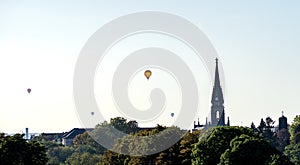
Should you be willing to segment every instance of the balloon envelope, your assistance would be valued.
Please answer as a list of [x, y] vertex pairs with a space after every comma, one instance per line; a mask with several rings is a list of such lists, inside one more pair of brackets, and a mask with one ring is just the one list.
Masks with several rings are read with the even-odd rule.
[[27, 90], [28, 93], [31, 93], [31, 89], [29, 87]]
[[174, 113], [171, 113], [172, 118], [174, 115]]
[[146, 70], [144, 73], [145, 77], [148, 79], [149, 79], [152, 73], [150, 70]]
[[94, 115], [94, 112], [91, 112], [91, 115]]

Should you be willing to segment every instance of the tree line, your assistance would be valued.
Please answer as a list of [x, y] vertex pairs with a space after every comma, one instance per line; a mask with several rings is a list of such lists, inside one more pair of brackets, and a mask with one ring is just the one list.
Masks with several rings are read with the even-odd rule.
[[[140, 129], [137, 122], [133, 121], [128, 121], [121, 117], [111, 119], [110, 122], [104, 122], [96, 126], [92, 132], [88, 133], [86, 132], [75, 137], [73, 146], [64, 146], [40, 137], [37, 141], [26, 142], [23, 138], [24, 135], [4, 136], [4, 133], [0, 137], [0, 162], [6, 164], [68, 164], [72, 165], [87, 164], [99, 165], [114, 164], [151, 164], [155, 165], [166, 164], [196, 164], [207, 165], [214, 164], [225, 165], [234, 164], [279, 165], [300, 164], [300, 116], [296, 116], [288, 130], [284, 129], [274, 132], [274, 121], [270, 118], [262, 119], [258, 128], [253, 123], [249, 128], [236, 126], [230, 126], [216, 127], [205, 130], [199, 130], [192, 132], [186, 132], [181, 139], [169, 148], [157, 153], [145, 156], [132, 156], [121, 154], [125, 151], [133, 155], [141, 155], [161, 146], [158, 139], [148, 140], [141, 139], [135, 141], [133, 137], [140, 137], [154, 135], [160, 133], [158, 138], [167, 139], [171, 136], [182, 135], [182, 130], [177, 127], [167, 127], [159, 125], [153, 128], [145, 129]], [[115, 128], [125, 133], [130, 134], [114, 141], [113, 145], [113, 151], [108, 150], [95, 141], [95, 137], [99, 134], [99, 138], [104, 136], [114, 138], [115, 135], [111, 134], [109, 127]], [[92, 134], [94, 138], [89, 135]]]

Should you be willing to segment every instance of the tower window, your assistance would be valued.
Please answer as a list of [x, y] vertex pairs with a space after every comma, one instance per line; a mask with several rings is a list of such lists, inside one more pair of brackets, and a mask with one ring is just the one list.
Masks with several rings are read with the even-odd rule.
[[219, 119], [220, 117], [219, 111], [216, 111], [216, 118]]

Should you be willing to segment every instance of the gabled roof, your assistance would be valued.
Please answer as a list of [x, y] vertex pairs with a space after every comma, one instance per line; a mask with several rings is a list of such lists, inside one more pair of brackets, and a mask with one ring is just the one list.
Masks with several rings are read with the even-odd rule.
[[62, 139], [74, 139], [77, 135], [82, 134], [87, 131], [92, 131], [92, 129], [78, 128], [73, 128], [72, 130], [66, 133], [62, 136]]

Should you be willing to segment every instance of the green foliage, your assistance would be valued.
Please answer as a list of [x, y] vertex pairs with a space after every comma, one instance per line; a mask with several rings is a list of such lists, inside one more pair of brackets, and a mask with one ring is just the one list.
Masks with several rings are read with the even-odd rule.
[[285, 147], [285, 149], [284, 154], [289, 158], [292, 163], [296, 164], [300, 164], [300, 143], [296, 143], [298, 144], [291, 144]]
[[290, 161], [294, 163], [295, 164], [300, 164], [300, 117], [298, 114], [294, 119], [292, 125], [290, 127], [290, 135], [291, 135], [290, 139], [290, 143], [287, 147], [286, 145], [284, 153], [290, 160]]
[[87, 152], [81, 153], [75, 152], [70, 156], [69, 156], [65, 162], [65, 164], [70, 165], [98, 165], [96, 164], [100, 165], [101, 161], [101, 155], [93, 154], [91, 154]]
[[209, 164], [232, 165], [246, 164], [253, 165], [278, 164], [287, 165], [291, 164], [288, 158], [280, 154], [280, 152], [270, 145], [269, 141], [262, 136], [264, 132], [268, 132], [273, 126], [274, 121], [269, 118], [266, 123], [262, 120], [260, 125], [265, 127], [261, 127], [262, 133], [258, 134], [252, 129], [241, 127], [216, 127], [208, 130], [208, 132], [201, 135], [198, 143], [196, 143], [192, 151], [192, 157], [193, 155], [192, 164], [200, 164], [204, 165]]
[[[201, 131], [191, 133], [189, 132], [184, 135], [181, 140], [176, 143], [169, 148], [165, 150], [155, 154], [146, 156], [129, 156], [121, 154], [116, 153], [111, 151], [105, 151], [102, 160], [102, 164], [154, 164], [158, 165], [163, 164], [191, 164], [191, 151], [194, 143], [198, 142], [198, 138]], [[176, 127], [170, 127], [168, 128], [158, 125], [153, 129], [146, 129], [124, 137], [116, 141], [114, 146], [114, 150], [120, 152], [125, 152], [129, 153], [133, 155], [140, 155], [148, 153], [154, 150], [159, 149], [163, 145], [161, 141], [169, 141], [174, 137], [183, 135], [183, 131]], [[158, 135], [157, 137], [149, 138], [144, 137], [153, 135]], [[134, 137], [140, 137], [138, 138], [132, 138]]]
[[161, 152], [157, 155], [155, 159], [156, 159], [156, 164], [163, 165], [182, 164], [181, 163], [182, 161], [179, 156], [180, 154], [180, 143], [178, 142], [174, 144], [174, 145], [167, 149]]
[[270, 128], [268, 129], [273, 128], [275, 127], [273, 126], [275, 122], [272, 118], [268, 117], [267, 116], [266, 120], [265, 124], [266, 122], [266, 128]]
[[[277, 133], [273, 132], [272, 128], [274, 128], [274, 124], [275, 122], [272, 118], [268, 117], [266, 117], [265, 122], [263, 118], [261, 120], [260, 124], [257, 129], [253, 129], [254, 124], [250, 126], [256, 133], [256, 130], [258, 130], [258, 133], [260, 133], [266, 142], [267, 141], [273, 148], [277, 148], [280, 151], [282, 151], [285, 146], [283, 146], [284, 144], [284, 142], [279, 140], [276, 136], [276, 134]], [[281, 137], [283, 138], [285, 137]], [[284, 139], [280, 139], [282, 140]], [[282, 144], [279, 144], [280, 143]]]
[[[92, 137], [98, 142], [105, 142], [107, 148], [113, 148], [115, 143], [114, 139], [117, 139], [124, 136], [125, 135], [130, 133], [134, 133], [138, 131], [138, 123], [135, 121], [131, 121], [127, 122], [127, 120], [121, 117], [116, 117], [118, 118], [112, 118], [110, 122], [110, 123], [105, 122], [101, 124], [98, 124], [95, 128], [91, 133]], [[120, 131], [116, 131], [116, 129], [118, 130]]]
[[219, 164], [222, 165], [237, 165], [241, 164], [248, 165], [264, 165], [269, 159], [271, 155], [279, 154], [278, 151], [273, 148], [266, 142], [261, 138], [256, 137], [252, 137], [243, 134], [231, 140], [229, 148], [221, 155], [221, 160]]
[[75, 151], [73, 147], [63, 146], [54, 146], [52, 147], [47, 149], [47, 154], [49, 158], [49, 160], [48, 164], [60, 164], [65, 162], [69, 156], [71, 156], [74, 152]]
[[[116, 153], [109, 150], [106, 150], [103, 155], [101, 165], [107, 165], [111, 164], [118, 165], [128, 164], [129, 159], [130, 161], [130, 157], [128, 156]], [[127, 163], [125, 163], [126, 161]]]
[[270, 130], [272, 129], [267, 129], [265, 130], [261, 133], [265, 141], [269, 143], [273, 148], [278, 148], [278, 138], [277, 140], [276, 135], [275, 133]]
[[185, 164], [188, 165], [192, 164], [192, 150], [195, 144], [198, 142], [200, 134], [202, 134], [204, 131], [199, 130], [194, 132], [189, 132], [184, 135], [180, 142], [180, 148], [179, 159], [181, 160], [181, 164]]
[[290, 126], [291, 142], [291, 143], [295, 144], [300, 142], [300, 133], [299, 135], [300, 129], [300, 115], [297, 115], [294, 119], [292, 125]]
[[266, 127], [266, 123], [263, 119], [262, 117], [259, 127], [258, 125], [258, 129], [261, 134], [262, 132], [263, 134], [263, 130], [264, 131]]
[[[299, 165], [299, 157], [300, 151], [299, 146], [291, 145], [288, 146], [285, 153], [287, 157], [283, 156], [272, 146], [281, 147], [280, 152], [288, 143], [289, 135], [287, 130], [282, 130], [275, 134], [272, 130], [274, 122], [270, 117], [266, 118], [266, 122], [262, 119], [258, 130], [253, 124], [251, 129], [243, 127], [231, 126], [215, 127], [205, 131], [187, 132], [176, 127], [165, 127], [158, 125], [154, 128], [145, 129], [139, 130], [137, 122], [133, 121], [128, 121], [120, 117], [111, 119], [110, 123], [105, 122], [97, 125], [90, 134], [84, 133], [75, 137], [72, 147], [62, 146], [44, 139], [41, 140], [47, 148], [47, 155], [50, 158], [48, 164], [100, 164], [104, 165], [109, 164], [131, 164], [153, 164], [157, 165], [176, 164], [271, 164], [275, 165], [280, 164], [290, 164], [288, 157], [295, 163]], [[106, 140], [116, 153], [106, 149], [98, 144], [97, 140]], [[151, 152], [155, 154], [146, 156], [128, 156], [131, 155], [146, 155]], [[167, 144], [170, 144], [170, 148], [164, 149]], [[113, 132], [114, 128], [122, 132]], [[120, 153], [128, 153], [129, 155], [118, 154]], [[297, 131], [294, 137], [298, 138]], [[153, 152], [158, 150], [162, 151], [158, 153]], [[172, 141], [175, 139], [181, 139], [178, 141]]]
[[85, 133], [78, 135], [73, 139], [74, 143], [75, 151], [81, 153], [87, 152], [91, 154], [103, 154], [105, 150], [105, 148], [98, 143], [86, 132]]
[[[159, 137], [159, 139], [152, 138], [148, 138], [148, 136], [150, 136], [162, 131], [166, 129], [166, 128], [158, 125], [158, 126], [153, 129], [148, 129], [140, 131], [131, 135], [125, 136], [122, 138], [117, 140], [114, 145], [113, 149], [114, 151], [118, 151], [118, 153], [127, 153], [131, 155], [144, 155], [155, 150], [158, 146], [161, 143], [155, 142], [161, 139], [166, 137]], [[156, 155], [144, 156], [126, 156], [122, 154], [118, 154], [110, 151], [107, 151], [103, 156], [103, 163], [121, 164], [125, 162], [128, 162], [125, 164], [146, 164], [144, 163], [150, 164], [155, 162], [155, 159]], [[135, 137], [135, 136], [140, 138], [132, 138]], [[177, 131], [179, 130], [177, 129], [173, 129]], [[166, 135], [169, 132], [165, 132]]]
[[84, 133], [76, 136], [73, 141], [74, 141], [74, 146], [65, 146], [59, 145], [54, 142], [48, 141], [43, 140], [44, 145], [47, 146], [47, 154], [49, 158], [49, 160], [48, 164], [76, 164], [76, 162], [80, 164], [84, 163], [85, 164], [95, 164], [101, 161], [102, 154], [103, 154], [105, 149], [100, 145], [92, 138], [90, 136], [87, 132]]
[[115, 117], [117, 118], [112, 118], [110, 121], [110, 125], [122, 132], [126, 133], [130, 134], [129, 133], [138, 131], [138, 123], [135, 121], [131, 121], [127, 122], [127, 119], [126, 119], [122, 117]]
[[48, 160], [46, 155], [44, 146], [40, 145], [41, 144], [35, 141], [32, 141], [28, 143], [24, 138], [24, 134], [16, 134], [12, 136], [4, 136], [3, 133], [0, 137], [0, 160], [1, 164], [8, 164], [17, 165], [24, 164], [37, 165], [41, 165], [45, 164]]
[[268, 160], [266, 164], [271, 165], [293, 165], [293, 163], [291, 163], [287, 157], [282, 155], [277, 154], [275, 155], [271, 155], [270, 159]]
[[242, 135], [243, 134], [247, 135], [251, 137], [257, 137], [252, 130], [247, 128], [234, 126], [235, 127], [229, 126], [225, 126], [223, 127], [215, 127], [209, 136], [205, 139], [204, 140], [201, 136], [198, 143], [196, 143], [192, 151], [192, 157], [193, 155], [192, 163], [195, 164], [218, 164], [220, 161], [220, 157], [225, 151], [225, 150], [229, 148], [231, 140], [238, 136]]

